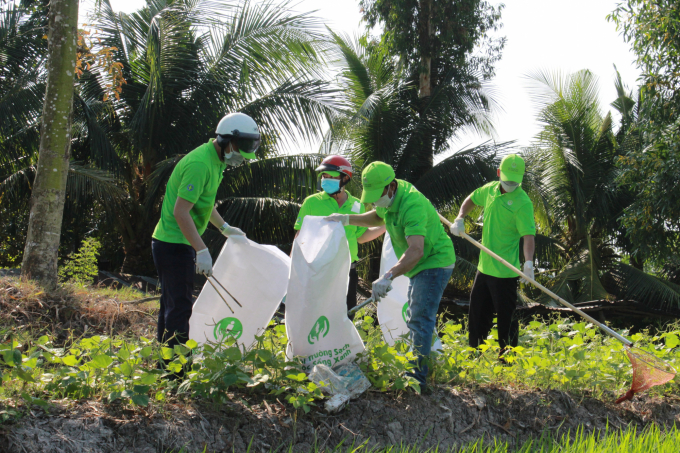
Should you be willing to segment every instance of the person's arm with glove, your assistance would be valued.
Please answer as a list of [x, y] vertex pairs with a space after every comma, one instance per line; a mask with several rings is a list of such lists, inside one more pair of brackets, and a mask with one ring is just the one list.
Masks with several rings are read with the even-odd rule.
[[324, 220], [340, 222], [343, 226], [352, 225], [364, 227], [376, 227], [384, 225], [384, 220], [373, 210], [362, 214], [343, 214], [335, 213], [325, 217]]
[[385, 296], [389, 290], [392, 280], [404, 274], [414, 268], [423, 256], [424, 252], [424, 236], [419, 235], [407, 236], [407, 241], [408, 247], [400, 259], [393, 267], [377, 280], [373, 282], [372, 289], [376, 301]]
[[[523, 249], [525, 260], [526, 260], [522, 268], [522, 272], [533, 280], [535, 275], [534, 270], [533, 258], [535, 249], [535, 237], [532, 235], [524, 235], [523, 238]], [[526, 279], [522, 278], [520, 283], [529, 283]]]
[[241, 236], [246, 237], [245, 233], [240, 229], [236, 227], [231, 226], [225, 221], [214, 207], [210, 217], [210, 221], [223, 235], [227, 237], [234, 236]]
[[178, 196], [173, 210], [173, 214], [182, 233], [196, 251], [196, 273], [208, 276], [212, 276], [212, 259], [206, 246], [200, 236], [190, 212], [194, 204]]
[[464, 201], [461, 206], [457, 218], [454, 220], [450, 229], [451, 234], [455, 236], [461, 236], [461, 233], [465, 233], [465, 227], [464, 218], [475, 208], [475, 204], [469, 195]]

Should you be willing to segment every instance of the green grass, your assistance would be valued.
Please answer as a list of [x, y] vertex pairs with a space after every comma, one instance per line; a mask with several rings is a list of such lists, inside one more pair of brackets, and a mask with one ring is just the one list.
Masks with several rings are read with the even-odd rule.
[[[454, 449], [432, 448], [428, 449], [422, 448], [417, 445], [405, 446], [392, 446], [384, 448], [367, 448], [366, 444], [347, 446], [342, 444], [330, 449], [324, 449], [325, 452], [340, 453], [512, 453], [651, 453], [677, 453], [680, 449], [680, 431], [675, 427], [664, 432], [655, 425], [638, 432], [634, 427], [623, 430], [615, 430], [599, 433], [593, 432], [586, 434], [581, 430], [572, 435], [568, 432], [557, 438], [547, 433], [539, 437], [530, 439], [524, 442], [512, 443], [489, 441], [483, 438], [475, 442]], [[269, 450], [273, 452], [287, 453], [293, 451], [292, 445]], [[320, 453], [319, 447], [313, 447], [312, 453]], [[177, 453], [189, 453], [187, 449], [182, 449]], [[210, 453], [207, 449], [199, 453]], [[176, 453], [171, 450], [166, 453]]]

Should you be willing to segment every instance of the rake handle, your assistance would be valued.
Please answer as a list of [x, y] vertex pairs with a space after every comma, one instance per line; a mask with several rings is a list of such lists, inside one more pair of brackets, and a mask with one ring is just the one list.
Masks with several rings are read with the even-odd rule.
[[354, 307], [348, 311], [348, 315], [350, 315], [356, 312], [362, 308], [370, 303], [374, 302], [374, 298], [372, 295], [371, 297], [360, 304]]
[[[489, 249], [472, 238], [463, 231], [460, 235], [468, 241], [481, 250], [485, 252], [503, 264], [509, 269], [532, 284], [546, 294], [560, 303], [578, 314], [627, 346], [631, 346], [632, 342], [615, 332], [611, 329], [593, 318], [554, 293], [522, 272], [504, 259]], [[453, 224], [439, 213], [440, 220], [443, 224], [450, 228]]]

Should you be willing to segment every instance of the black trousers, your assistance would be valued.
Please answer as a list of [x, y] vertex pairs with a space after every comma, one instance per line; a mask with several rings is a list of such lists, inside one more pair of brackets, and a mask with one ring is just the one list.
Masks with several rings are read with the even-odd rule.
[[349, 280], [347, 296], [346, 302], [347, 306], [347, 310], [349, 310], [357, 305], [357, 296], [358, 274], [356, 268], [352, 267], [349, 273]]
[[475, 278], [470, 298], [469, 317], [469, 343], [471, 347], [477, 347], [485, 341], [492, 327], [494, 314], [497, 318], [498, 340], [501, 349], [505, 349], [508, 345], [517, 346], [519, 328], [518, 321], [514, 316], [517, 302], [517, 287], [519, 278], [500, 278], [487, 275], [478, 271]]
[[157, 337], [159, 342], [167, 342], [169, 347], [188, 341], [189, 337], [189, 322], [192, 312], [192, 298], [195, 269], [195, 251], [190, 245], [170, 243], [152, 239], [152, 252], [155, 266], [157, 270], [161, 286], [160, 308], [158, 318], [158, 326]]

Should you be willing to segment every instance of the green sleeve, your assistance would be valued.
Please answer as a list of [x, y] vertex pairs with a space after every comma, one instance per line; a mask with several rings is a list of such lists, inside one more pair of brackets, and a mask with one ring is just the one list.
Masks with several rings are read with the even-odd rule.
[[296, 221], [294, 225], [294, 229], [296, 230], [300, 230], [305, 216], [310, 214], [309, 213], [309, 206], [308, 199], [305, 199], [301, 207]]
[[178, 190], [178, 196], [190, 202], [195, 204], [199, 199], [209, 179], [210, 172], [207, 166], [200, 162], [191, 162], [182, 169], [181, 181]]
[[404, 227], [404, 233], [405, 237], [419, 235], [426, 236], [427, 228], [427, 219], [428, 219], [424, 204], [428, 200], [425, 200], [423, 195], [423, 200], [419, 200], [420, 202], [416, 204], [416, 203], [406, 206], [402, 214], [402, 219]]
[[386, 208], [376, 207], [375, 209], [376, 213], [380, 218], [384, 219], [386, 214], [387, 210]]
[[475, 190], [471, 195], [471, 199], [475, 205], [484, 207], [486, 202], [487, 194], [487, 186], [485, 185]]
[[[356, 232], [356, 238], [358, 238], [369, 228], [365, 227], [357, 227]], [[360, 214], [362, 214], [366, 212], [365, 206], [364, 204], [360, 204], [361, 208], [360, 209]]]
[[531, 202], [527, 202], [517, 211], [516, 220], [516, 225], [518, 232], [521, 236], [532, 235], [536, 235], [536, 230], [535, 226], [533, 205]]

